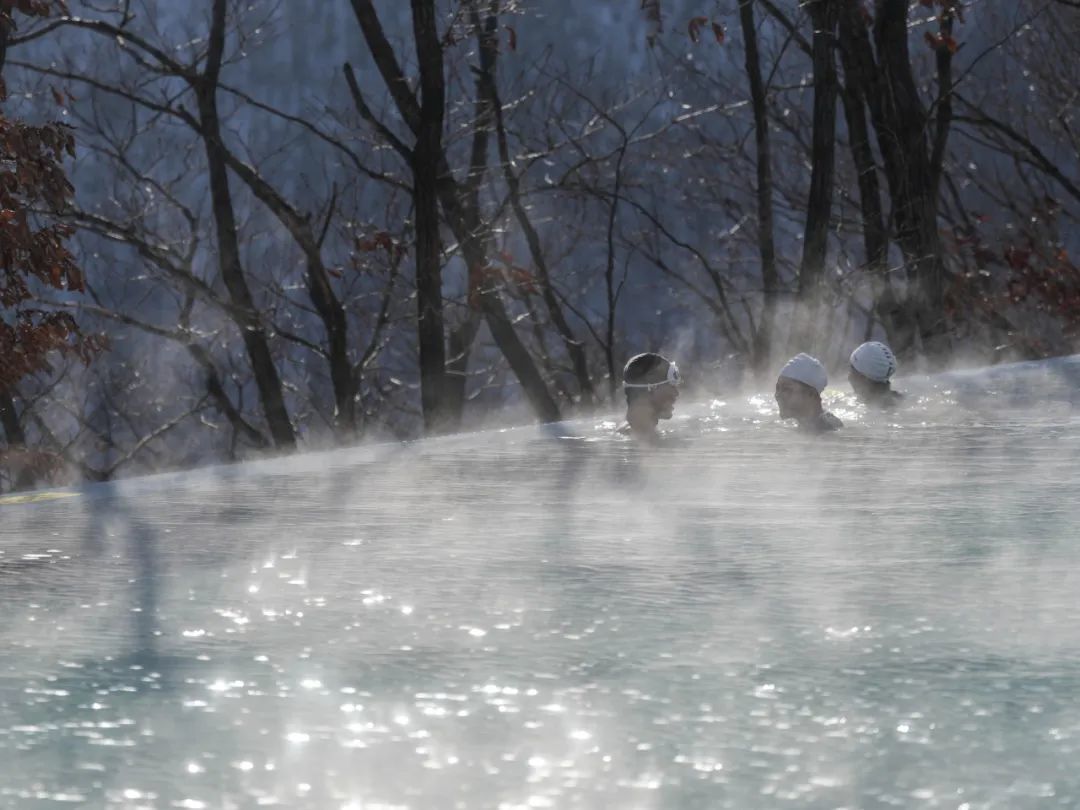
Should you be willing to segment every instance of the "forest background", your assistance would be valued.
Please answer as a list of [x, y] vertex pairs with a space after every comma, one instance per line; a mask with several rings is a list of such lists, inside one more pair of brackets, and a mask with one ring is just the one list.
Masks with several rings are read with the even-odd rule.
[[675, 356], [699, 391], [726, 391], [745, 382], [767, 387], [787, 354], [808, 350], [838, 370], [861, 339], [887, 339], [908, 370], [1074, 353], [1080, 333], [1080, 120], [1080, 0], [277, 0], [154, 2], [150, 0], [0, 0], [0, 490], [111, 477], [387, 438], [405, 438], [536, 418], [547, 421], [618, 406], [620, 366], [635, 352], [654, 349]]

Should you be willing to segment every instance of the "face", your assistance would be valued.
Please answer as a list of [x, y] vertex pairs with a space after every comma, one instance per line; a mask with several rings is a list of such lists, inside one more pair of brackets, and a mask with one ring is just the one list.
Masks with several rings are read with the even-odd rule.
[[677, 386], [667, 383], [658, 386], [649, 393], [650, 402], [655, 413], [659, 419], [671, 419], [673, 415], [673, 409], [679, 395]]
[[888, 384], [875, 383], [856, 371], [852, 368], [849, 372], [848, 379], [857, 398], [863, 402], [869, 402], [875, 400], [882, 395], [884, 391], [888, 389]]
[[779, 414], [782, 419], [792, 418], [796, 419], [811, 418], [819, 413], [821, 409], [821, 403], [820, 396], [816, 390], [809, 386], [782, 376], [777, 382], [775, 390], [775, 396], [779, 409]]

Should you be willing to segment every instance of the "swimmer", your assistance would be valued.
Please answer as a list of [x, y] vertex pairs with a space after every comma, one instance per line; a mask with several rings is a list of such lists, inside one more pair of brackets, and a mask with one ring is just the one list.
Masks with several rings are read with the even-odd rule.
[[672, 418], [674, 405], [679, 395], [678, 389], [680, 378], [677, 364], [659, 354], [649, 352], [636, 355], [627, 362], [623, 371], [623, 387], [627, 402], [626, 424], [619, 429], [620, 433], [629, 434], [641, 439], [654, 440], [660, 436], [657, 427], [659, 420]]
[[864, 343], [854, 350], [850, 357], [850, 370], [848, 378], [857, 399], [866, 405], [885, 409], [896, 407], [904, 398], [902, 394], [893, 390], [890, 381], [898, 366], [896, 359], [889, 347], [882, 343], [874, 341]]
[[775, 395], [781, 419], [793, 419], [797, 421], [800, 430], [816, 433], [832, 431], [842, 427], [843, 423], [834, 415], [823, 410], [821, 396], [828, 382], [827, 373], [823, 365], [816, 359], [801, 352], [789, 361], [781, 371], [776, 384]]

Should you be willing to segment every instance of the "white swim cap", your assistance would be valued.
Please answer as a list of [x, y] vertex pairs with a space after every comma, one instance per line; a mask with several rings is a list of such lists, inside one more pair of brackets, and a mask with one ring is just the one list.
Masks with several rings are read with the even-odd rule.
[[896, 371], [898, 366], [896, 358], [888, 346], [880, 342], [865, 342], [855, 349], [850, 357], [850, 364], [854, 370], [871, 381], [879, 383], [887, 383]]
[[791, 359], [782, 369], [779, 376], [788, 378], [805, 384], [817, 390], [819, 394], [823, 392], [828, 382], [827, 372], [822, 364], [815, 358], [803, 353], [801, 353]]

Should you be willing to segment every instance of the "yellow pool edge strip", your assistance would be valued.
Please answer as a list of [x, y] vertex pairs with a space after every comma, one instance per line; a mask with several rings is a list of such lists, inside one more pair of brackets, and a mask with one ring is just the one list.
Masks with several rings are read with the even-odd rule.
[[0, 506], [44, 502], [55, 500], [77, 497], [79, 493], [71, 492], [38, 492], [32, 493], [0, 496]]

